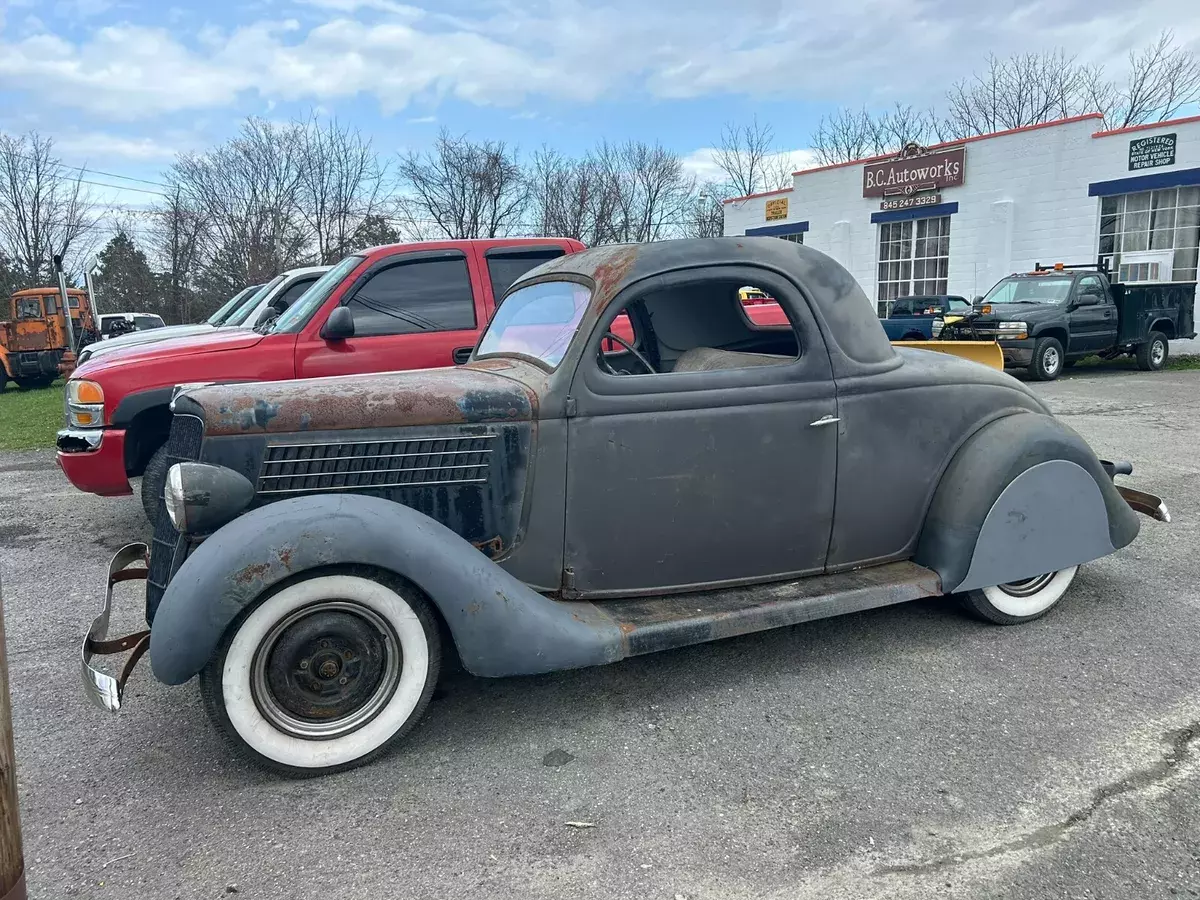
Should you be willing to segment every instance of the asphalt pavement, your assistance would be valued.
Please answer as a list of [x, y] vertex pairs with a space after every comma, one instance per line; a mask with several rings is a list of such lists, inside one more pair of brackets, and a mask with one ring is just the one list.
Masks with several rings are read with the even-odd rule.
[[[127, 689], [127, 708], [113, 717], [87, 705], [79, 687], [79, 642], [99, 598], [108, 558], [124, 542], [149, 536], [136, 498], [102, 499], [74, 491], [45, 452], [0, 453], [0, 549], [29, 895], [36, 898], [474, 898], [721, 898], [1088, 898], [1200, 896], [1200, 372], [1132, 373], [1087, 369], [1035, 390], [1103, 455], [1135, 462], [1130, 484], [1164, 495], [1176, 520], [1169, 526], [1147, 520], [1131, 547], [1084, 568], [1059, 608], [1036, 624], [1004, 629], [965, 618], [949, 600], [921, 602], [645, 657], [598, 669], [497, 682], [456, 675], [444, 680], [424, 720], [399, 749], [369, 767], [316, 781], [285, 781], [236, 761], [203, 714], [195, 684], [168, 689], [142, 664]], [[137, 600], [125, 593], [119, 625], [137, 626]]]

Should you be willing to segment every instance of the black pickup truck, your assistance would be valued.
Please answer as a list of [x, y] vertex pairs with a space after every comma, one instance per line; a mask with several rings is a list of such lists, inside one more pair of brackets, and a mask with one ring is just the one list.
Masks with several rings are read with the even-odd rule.
[[1048, 268], [1037, 264], [1032, 272], [1002, 278], [983, 298], [977, 298], [970, 313], [955, 321], [948, 318], [941, 334], [942, 340], [996, 340], [1002, 348], [1006, 367], [1024, 367], [1035, 380], [1054, 380], [1068, 365], [1093, 354], [1109, 359], [1125, 354], [1134, 356], [1140, 368], [1147, 371], [1161, 370], [1167, 359], [1170, 339], [1194, 338], [1195, 282], [1142, 284], [1110, 282], [1106, 269], [1095, 264], [1067, 266], [1060, 263]]

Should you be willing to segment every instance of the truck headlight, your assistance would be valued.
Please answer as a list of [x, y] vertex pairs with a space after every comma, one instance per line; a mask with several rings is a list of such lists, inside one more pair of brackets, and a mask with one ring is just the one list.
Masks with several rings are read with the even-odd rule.
[[84, 380], [70, 380], [67, 384], [66, 393], [66, 418], [68, 427], [98, 427], [104, 425], [104, 393], [102, 387], [95, 382]]
[[229, 468], [196, 462], [182, 462], [169, 467], [164, 488], [164, 498], [167, 514], [176, 530], [188, 534], [204, 534], [211, 533], [237, 516], [252, 502], [255, 496], [255, 486], [243, 475]]
[[931, 326], [931, 334], [934, 339], [938, 338], [942, 333], [944, 326], [944, 318], [938, 317], [933, 319]]
[[1006, 339], [1022, 340], [1027, 338], [1028, 334], [1027, 322], [1002, 322], [998, 323], [997, 338], [1001, 340]]

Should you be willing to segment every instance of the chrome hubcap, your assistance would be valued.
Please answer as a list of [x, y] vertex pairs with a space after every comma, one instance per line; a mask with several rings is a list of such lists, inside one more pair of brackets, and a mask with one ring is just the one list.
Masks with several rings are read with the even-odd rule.
[[281, 732], [309, 740], [326, 740], [343, 736], [363, 727], [388, 703], [400, 680], [401, 654], [398, 637], [388, 623], [374, 611], [350, 601], [324, 601], [298, 610], [278, 622], [259, 645], [251, 664], [251, 688], [254, 701], [265, 718]]
[[1058, 369], [1060, 362], [1059, 352], [1053, 347], [1047, 347], [1043, 354], [1043, 367], [1047, 373], [1053, 373]]
[[1152, 346], [1151, 351], [1151, 360], [1156, 366], [1161, 365], [1164, 360], [1166, 353], [1166, 347], [1162, 341], [1155, 341]]
[[1050, 582], [1056, 573], [1049, 573], [1031, 578], [999, 585], [1000, 590], [1013, 597], [1029, 597], [1044, 589]]

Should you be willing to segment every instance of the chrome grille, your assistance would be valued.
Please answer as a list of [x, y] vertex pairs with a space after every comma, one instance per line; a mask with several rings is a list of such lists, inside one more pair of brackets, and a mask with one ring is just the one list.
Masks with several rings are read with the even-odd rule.
[[464, 437], [424, 437], [387, 441], [277, 445], [268, 447], [260, 470], [257, 487], [259, 493], [264, 495], [350, 489], [411, 487], [441, 484], [477, 483], [486, 482], [494, 434]]
[[[184, 550], [179, 533], [175, 530], [166, 511], [164, 499], [160, 496], [158, 500], [158, 516], [152, 541], [147, 580], [147, 621], [151, 620], [170, 580], [182, 559], [175, 560]], [[199, 458], [204, 429], [202, 421], [192, 416], [174, 416], [167, 444], [167, 467], [183, 461], [193, 461]]]

